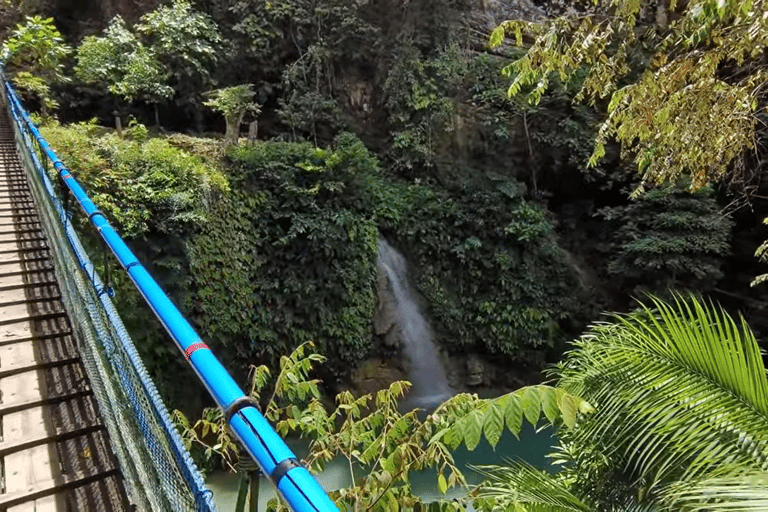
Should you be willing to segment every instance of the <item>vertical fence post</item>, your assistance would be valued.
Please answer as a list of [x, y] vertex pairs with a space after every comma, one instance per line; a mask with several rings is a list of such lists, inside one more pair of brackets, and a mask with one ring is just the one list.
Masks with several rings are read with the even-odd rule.
[[[241, 457], [235, 466], [241, 477], [240, 484], [235, 512], [258, 512], [260, 477], [261, 474], [256, 464], [252, 461]], [[246, 508], [246, 501], [249, 503]]]
[[260, 477], [260, 472], [257, 470], [253, 470], [248, 472], [248, 478], [250, 483], [249, 496], [250, 496], [249, 511], [247, 512], [258, 512], [259, 493]]

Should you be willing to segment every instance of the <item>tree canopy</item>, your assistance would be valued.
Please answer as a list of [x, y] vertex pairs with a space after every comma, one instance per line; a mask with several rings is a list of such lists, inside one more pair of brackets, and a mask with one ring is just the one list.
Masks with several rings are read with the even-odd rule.
[[43, 18], [39, 16], [26, 16], [24, 24], [19, 24], [4, 43], [2, 52], [4, 64], [16, 86], [23, 93], [31, 94], [40, 100], [44, 116], [51, 109], [55, 109], [58, 105], [51, 95], [51, 84], [68, 81], [64, 71], [64, 61], [72, 50], [64, 41], [52, 18]]
[[112, 20], [102, 36], [87, 36], [77, 50], [77, 64], [74, 69], [76, 78], [85, 83], [94, 84], [106, 88], [112, 93], [129, 101], [141, 99], [154, 103], [171, 98], [174, 94], [174, 89], [168, 85], [169, 76], [151, 50], [147, 48], [127, 26], [122, 18], [118, 16]]
[[633, 157], [646, 182], [673, 181], [681, 175], [690, 175], [692, 190], [727, 176], [738, 179], [748, 156], [757, 150], [755, 132], [768, 72], [764, 51], [768, 43], [768, 13], [763, 0], [701, 0], [660, 2], [655, 13], [651, 13], [647, 3], [634, 0], [593, 0], [595, 13], [549, 19], [540, 22], [504, 21], [491, 35], [491, 46], [499, 46], [507, 35], [513, 36], [517, 45], [523, 45], [525, 38], [533, 38], [525, 54], [504, 68], [504, 73], [515, 78], [509, 89], [509, 95], [524, 93], [532, 103], [538, 102], [555, 76], [564, 82], [577, 81], [581, 88], [575, 99], [605, 106], [608, 115], [601, 127], [590, 163], [594, 165], [605, 153], [605, 143], [614, 139], [621, 143], [624, 155]]

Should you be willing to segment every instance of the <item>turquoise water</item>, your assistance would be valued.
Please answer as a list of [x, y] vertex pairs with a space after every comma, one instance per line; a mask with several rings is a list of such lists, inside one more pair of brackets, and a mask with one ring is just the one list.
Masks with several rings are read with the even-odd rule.
[[[510, 433], [506, 431], [494, 450], [484, 438], [472, 453], [462, 446], [453, 453], [457, 465], [464, 473], [470, 484], [480, 483], [480, 475], [467, 467], [469, 465], [504, 464], [504, 459], [522, 459], [541, 469], [551, 470], [552, 467], [545, 455], [551, 451], [551, 447], [556, 444], [556, 439], [550, 430], [537, 432], [529, 425], [525, 425], [519, 441]], [[207, 483], [213, 494], [219, 512], [232, 512], [235, 506], [239, 483], [239, 476], [222, 472], [209, 475]], [[435, 472], [431, 471], [413, 472], [411, 476], [412, 487], [417, 494], [428, 501], [446, 497], [450, 498], [460, 496], [464, 492], [460, 489], [455, 489], [442, 496], [437, 489]], [[328, 491], [349, 485], [351, 481], [348, 464], [344, 458], [329, 462], [323, 472], [315, 476], [324, 489]], [[266, 503], [276, 495], [270, 483], [266, 478], [261, 478], [260, 489], [259, 510], [266, 510]], [[308, 450], [307, 443], [301, 440], [288, 440], [289, 445], [299, 458], [306, 455]]]

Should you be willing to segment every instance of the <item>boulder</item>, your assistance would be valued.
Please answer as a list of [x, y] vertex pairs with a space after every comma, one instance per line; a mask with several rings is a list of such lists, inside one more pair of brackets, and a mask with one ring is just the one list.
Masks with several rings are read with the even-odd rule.
[[404, 380], [408, 380], [405, 372], [393, 365], [394, 361], [386, 359], [375, 358], [363, 361], [360, 365], [353, 373], [350, 380], [351, 389], [349, 390], [356, 396], [361, 396], [367, 394], [374, 394], [379, 390], [387, 388], [394, 382]]
[[482, 360], [476, 354], [470, 354], [467, 360], [467, 380], [466, 384], [469, 386], [479, 386], [483, 384], [485, 379], [485, 366]]

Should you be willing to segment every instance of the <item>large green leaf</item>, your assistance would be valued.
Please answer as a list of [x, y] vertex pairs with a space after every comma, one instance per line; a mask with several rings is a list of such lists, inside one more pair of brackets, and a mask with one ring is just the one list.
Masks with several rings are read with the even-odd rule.
[[[509, 467], [482, 466], [474, 468], [486, 477], [486, 481], [482, 487], [482, 497], [492, 499], [495, 505], [500, 505], [506, 510], [523, 510], [527, 512], [594, 512], [593, 508], [572, 494], [564, 483], [548, 473], [536, 469], [524, 462], [509, 461]], [[512, 508], [522, 504], [525, 508]]]
[[665, 485], [680, 480], [697, 479], [726, 464], [736, 463], [763, 470], [768, 469], [768, 383], [761, 355], [753, 334], [742, 318], [738, 323], [720, 308], [693, 298], [676, 297], [672, 305], [651, 297], [653, 309], [645, 306], [631, 315], [615, 316], [615, 323], [597, 325], [577, 343], [560, 370], [560, 388], [582, 396], [597, 407], [598, 412], [573, 431], [573, 441], [580, 446], [593, 446], [597, 443], [614, 466], [640, 485], [641, 493], [651, 497]]

